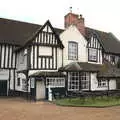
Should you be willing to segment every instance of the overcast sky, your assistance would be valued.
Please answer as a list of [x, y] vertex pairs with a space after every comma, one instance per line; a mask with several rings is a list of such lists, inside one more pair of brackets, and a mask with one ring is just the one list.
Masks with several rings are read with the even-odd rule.
[[3, 18], [13, 19], [23, 21], [35, 23], [40, 24], [44, 24], [45, 21], [49, 19], [54, 27], [58, 27], [63, 28], [64, 26], [64, 15], [68, 13], [69, 11], [69, 7], [72, 6], [73, 10], [72, 8], [73, 13], [82, 14], [85, 19], [85, 22], [86, 26], [97, 29], [114, 33], [120, 40], [120, 0], [0, 0], [0, 17]]

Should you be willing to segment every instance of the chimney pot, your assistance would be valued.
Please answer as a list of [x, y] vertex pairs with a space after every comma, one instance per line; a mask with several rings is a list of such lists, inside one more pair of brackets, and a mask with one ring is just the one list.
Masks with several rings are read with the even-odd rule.
[[80, 14], [80, 18], [82, 18], [82, 14]]
[[70, 8], [70, 13], [72, 13], [72, 5]]

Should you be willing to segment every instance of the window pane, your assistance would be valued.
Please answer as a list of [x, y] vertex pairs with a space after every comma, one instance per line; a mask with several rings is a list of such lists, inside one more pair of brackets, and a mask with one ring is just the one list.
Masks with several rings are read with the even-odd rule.
[[73, 60], [79, 59], [78, 58], [78, 44], [74, 42], [69, 42], [68, 47], [68, 59]]
[[105, 79], [99, 79], [98, 82], [98, 87], [107, 87], [107, 80]]
[[92, 61], [97, 61], [97, 49], [91, 48], [89, 48], [89, 60]]
[[51, 78], [46, 78], [46, 86], [47, 88], [50, 84], [50, 87], [54, 87], [52, 88], [59, 87], [65, 87], [65, 78], [60, 77], [62, 78], [57, 77], [53, 78], [54, 77], [49, 77]]
[[89, 73], [85, 72], [83, 72], [80, 74], [81, 84], [81, 88], [85, 90], [88, 90], [89, 88]]
[[75, 72], [69, 72], [68, 83], [68, 90], [71, 91], [78, 91], [79, 89], [79, 73]]

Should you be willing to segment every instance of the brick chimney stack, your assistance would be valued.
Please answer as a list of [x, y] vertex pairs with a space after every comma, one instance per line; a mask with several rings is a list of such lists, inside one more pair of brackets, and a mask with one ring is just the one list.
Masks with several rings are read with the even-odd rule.
[[82, 15], [80, 15], [72, 13], [72, 10], [71, 12], [67, 14], [64, 18], [64, 24], [65, 28], [69, 27], [71, 25], [75, 25], [83, 36], [85, 36], [85, 30], [84, 17], [83, 19]]

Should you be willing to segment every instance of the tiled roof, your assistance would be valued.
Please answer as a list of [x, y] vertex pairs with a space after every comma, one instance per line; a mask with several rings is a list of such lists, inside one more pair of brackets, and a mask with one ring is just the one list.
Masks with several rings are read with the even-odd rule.
[[113, 65], [108, 62], [107, 63], [105, 60], [103, 65], [98, 73], [98, 77], [102, 77], [113, 78], [120, 78], [120, 69], [117, 68], [117, 66]]
[[100, 65], [101, 64], [95, 64], [84, 62], [74, 62], [67, 65], [63, 67], [59, 68], [59, 71], [65, 72], [63, 71], [70, 72], [96, 72], [98, 73], [98, 77], [105, 77], [114, 78], [118, 77], [116, 78], [120, 77], [120, 69], [118, 69], [115, 65], [111, 65], [110, 63], [105, 61], [104, 64]]
[[39, 71], [41, 72], [37, 72], [29, 76], [34, 77], [64, 77], [65, 75], [63, 73], [59, 72], [43, 72]]
[[[15, 44], [13, 45], [23, 46], [29, 41], [29, 37], [30, 39], [32, 35], [33, 36], [38, 30], [39, 29], [43, 26], [35, 24], [32, 23], [29, 23], [18, 21], [8, 19], [0, 18], [0, 43]], [[55, 32], [58, 34], [59, 34], [64, 30], [56, 28], [55, 28]]]
[[99, 71], [102, 65], [89, 63], [87, 62], [73, 62], [63, 67], [59, 68], [59, 71], [68, 71], [66, 72], [75, 71], [75, 72], [78, 71], [76, 72], [83, 71], [88, 71], [95, 72]]
[[89, 28], [86, 28], [86, 38], [89, 39], [92, 33], [95, 33], [97, 36], [103, 47], [105, 51], [105, 52], [112, 53], [120, 54], [120, 41], [111, 33], [109, 33], [97, 30]]
[[[29, 40], [41, 27], [41, 25], [30, 23], [18, 21], [8, 19], [0, 18], [0, 43], [3, 43], [12, 44], [20, 46], [24, 46]], [[86, 38], [88, 39], [90, 37], [91, 33], [96, 33], [106, 53], [107, 52], [113, 53], [120, 54], [120, 41], [111, 33], [104, 32], [97, 30], [86, 27]], [[64, 31], [63, 29], [55, 28], [54, 28], [56, 33], [58, 34], [58, 35]]]

